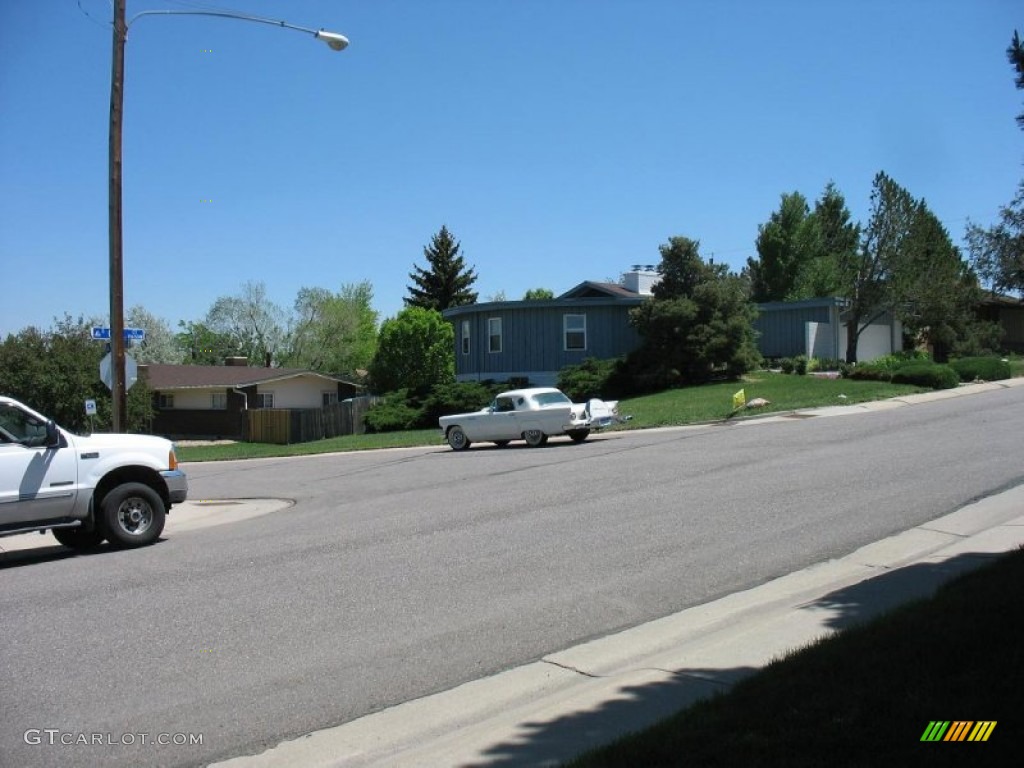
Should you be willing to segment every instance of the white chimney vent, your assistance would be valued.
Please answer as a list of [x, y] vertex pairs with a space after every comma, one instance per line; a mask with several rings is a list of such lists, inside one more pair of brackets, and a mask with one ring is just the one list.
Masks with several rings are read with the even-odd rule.
[[621, 285], [628, 290], [632, 291], [640, 295], [647, 296], [652, 294], [652, 287], [660, 280], [660, 276], [657, 271], [655, 265], [641, 265], [637, 264], [632, 266], [630, 271], [623, 273], [621, 280]]

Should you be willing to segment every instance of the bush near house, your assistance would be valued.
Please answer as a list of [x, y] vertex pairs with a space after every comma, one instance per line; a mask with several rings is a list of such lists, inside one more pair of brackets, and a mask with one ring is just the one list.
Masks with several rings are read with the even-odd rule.
[[364, 418], [367, 432], [376, 433], [416, 429], [422, 420], [422, 410], [409, 404], [409, 390], [403, 389], [384, 394], [379, 401], [369, 408]]
[[556, 386], [575, 402], [584, 402], [592, 398], [617, 399], [621, 394], [618, 385], [617, 377], [621, 376], [622, 362], [621, 358], [600, 359], [587, 357], [581, 364], [566, 366], [560, 370]]
[[368, 431], [376, 433], [436, 427], [438, 418], [443, 415], [476, 411], [487, 405], [498, 392], [511, 388], [507, 383], [488, 380], [481, 382], [453, 382], [416, 389], [400, 389], [384, 394], [382, 399], [368, 410], [365, 423]]
[[1011, 369], [1008, 360], [995, 357], [968, 357], [952, 361], [949, 365], [957, 372], [962, 382], [972, 382], [977, 380], [988, 381], [994, 381], [1012, 378]]

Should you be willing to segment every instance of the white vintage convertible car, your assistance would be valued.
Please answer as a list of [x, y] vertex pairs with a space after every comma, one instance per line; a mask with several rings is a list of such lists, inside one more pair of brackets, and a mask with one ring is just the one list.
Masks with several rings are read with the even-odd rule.
[[551, 436], [567, 435], [575, 442], [583, 442], [593, 430], [608, 426], [618, 419], [617, 403], [593, 399], [584, 404], [575, 404], [560, 390], [552, 388], [530, 388], [507, 391], [497, 395], [490, 405], [479, 411], [440, 417], [439, 423], [446, 440], [454, 451], [466, 450], [473, 442], [487, 441], [503, 447], [513, 440], [523, 439], [531, 447], [543, 446]]

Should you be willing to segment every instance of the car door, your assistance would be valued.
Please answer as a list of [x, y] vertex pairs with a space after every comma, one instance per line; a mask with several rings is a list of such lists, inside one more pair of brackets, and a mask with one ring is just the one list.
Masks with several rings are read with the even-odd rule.
[[490, 440], [509, 440], [518, 438], [520, 434], [516, 412], [516, 405], [513, 397], [504, 397], [498, 396], [492, 405], [492, 411], [488, 418], [488, 432]]
[[0, 402], [0, 526], [13, 526], [17, 524], [67, 517], [73, 508], [77, 489], [77, 462], [73, 447], [45, 448], [46, 425], [36, 417], [10, 404]]

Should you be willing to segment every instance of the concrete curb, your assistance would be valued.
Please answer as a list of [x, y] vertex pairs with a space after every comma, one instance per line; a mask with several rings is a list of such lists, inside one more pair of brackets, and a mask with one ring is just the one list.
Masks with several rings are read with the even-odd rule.
[[[224, 499], [190, 500], [174, 506], [167, 516], [162, 539], [182, 532], [242, 521], [274, 512], [292, 506], [295, 501], [284, 499], [260, 499]], [[61, 547], [50, 531], [42, 534], [35, 532], [0, 538], [0, 554], [46, 547]]]
[[216, 764], [222, 768], [265, 768], [294, 765], [322, 767], [453, 765], [555, 765], [588, 749], [659, 720], [696, 700], [727, 688], [779, 656], [833, 632], [844, 624], [853, 592], [866, 608], [853, 619], [861, 621], [902, 603], [930, 595], [942, 583], [1024, 543], [1024, 486], [1017, 487], [925, 524], [864, 547], [840, 559], [824, 562], [742, 592], [550, 655], [541, 660], [281, 744], [259, 755], [240, 757]]

